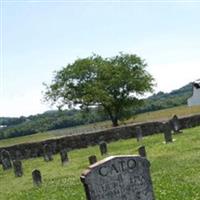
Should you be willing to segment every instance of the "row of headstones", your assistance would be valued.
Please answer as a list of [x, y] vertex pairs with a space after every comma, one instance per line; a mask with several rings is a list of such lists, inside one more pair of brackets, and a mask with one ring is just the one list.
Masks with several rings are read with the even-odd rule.
[[[173, 132], [174, 134], [178, 133], [182, 133], [181, 128], [181, 126], [178, 118], [175, 114], [174, 117], [170, 120], [167, 122], [163, 123], [163, 131], [164, 135], [165, 143], [173, 142], [172, 133]], [[142, 140], [143, 136], [142, 130], [140, 126], [137, 126], [136, 129], [136, 138], [139, 143]]]
[[[141, 146], [137, 149], [140, 156], [116, 156], [107, 158], [98, 163], [95, 155], [90, 156], [89, 159], [90, 164], [96, 163], [95, 165], [91, 165], [81, 176], [81, 180], [84, 187], [87, 200], [146, 200], [155, 200], [155, 198], [149, 167], [150, 169], [150, 162], [146, 159], [147, 155], [146, 151], [145, 146]], [[176, 115], [173, 119], [168, 122], [163, 124], [163, 128], [165, 143], [172, 142], [172, 129], [174, 133], [180, 133], [180, 124]], [[136, 137], [138, 142], [141, 141], [143, 136], [141, 127], [138, 126], [136, 129]], [[107, 146], [105, 142], [99, 145], [102, 156], [107, 153]]]

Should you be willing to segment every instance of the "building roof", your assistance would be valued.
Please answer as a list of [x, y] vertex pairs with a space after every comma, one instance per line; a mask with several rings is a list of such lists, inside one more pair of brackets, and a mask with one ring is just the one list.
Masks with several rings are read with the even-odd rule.
[[193, 82], [193, 86], [197, 89], [199, 89], [200, 87], [200, 79], [197, 80]]

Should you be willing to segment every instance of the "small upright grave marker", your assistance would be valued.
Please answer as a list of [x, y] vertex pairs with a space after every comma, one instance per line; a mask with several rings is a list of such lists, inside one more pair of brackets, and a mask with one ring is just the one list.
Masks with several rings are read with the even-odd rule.
[[106, 142], [100, 142], [99, 145], [99, 147], [101, 155], [103, 155], [107, 154], [107, 146]]
[[112, 156], [100, 161], [95, 164], [90, 166], [81, 176], [81, 180], [84, 186], [87, 200], [155, 200], [154, 195], [150, 173], [150, 169], [149, 171], [150, 164], [148, 160], [139, 156]]
[[177, 116], [178, 115], [174, 115], [172, 119], [170, 121], [171, 126], [174, 133], [181, 133], [181, 127], [180, 122]]
[[11, 168], [12, 168], [12, 164], [9, 152], [7, 150], [3, 149], [1, 152], [1, 159], [3, 170], [7, 170]]
[[143, 135], [142, 134], [142, 130], [140, 126], [137, 126], [135, 132], [136, 130], [136, 137], [138, 142], [140, 142], [142, 139]]
[[22, 162], [19, 160], [14, 160], [13, 163], [14, 172], [16, 177], [21, 177], [23, 174]]
[[92, 155], [88, 157], [89, 163], [91, 165], [97, 162], [97, 157], [94, 155]]
[[62, 149], [60, 152], [61, 160], [62, 165], [64, 165], [69, 161], [68, 156], [67, 150], [66, 149]]
[[147, 157], [145, 146], [141, 146], [138, 148], [138, 152], [141, 157]]
[[165, 141], [165, 143], [168, 143], [173, 142], [171, 128], [169, 124], [170, 123], [164, 123], [163, 125], [163, 129]]
[[42, 183], [42, 177], [40, 171], [36, 169], [36, 171], [35, 169], [32, 173], [33, 184], [36, 186], [40, 186]]
[[53, 153], [50, 145], [46, 144], [43, 146], [43, 152], [44, 160], [47, 161], [52, 161], [53, 159]]

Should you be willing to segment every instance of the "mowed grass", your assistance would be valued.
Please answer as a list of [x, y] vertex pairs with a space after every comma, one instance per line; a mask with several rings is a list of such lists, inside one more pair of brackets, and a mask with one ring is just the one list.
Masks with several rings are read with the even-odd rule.
[[[111, 128], [112, 126], [110, 121], [104, 121], [106, 122], [101, 122], [92, 124], [79, 126], [70, 128], [61, 129], [45, 132], [35, 134], [26, 136], [24, 136], [13, 138], [8, 139], [0, 140], [0, 147], [8, 146], [16, 144], [31, 142], [36, 142], [44, 140], [56, 138], [61, 137], [68, 135], [84, 133], [97, 131], [100, 130], [104, 130], [107, 128]], [[184, 116], [189, 115], [200, 114], [200, 106], [195, 106], [189, 107], [185, 105], [186, 106], [181, 106], [157, 111], [140, 114], [133, 117], [123, 122], [120, 122], [120, 124], [125, 124], [123, 123], [129, 124], [134, 123], [151, 121], [156, 120], [166, 120], [170, 118], [175, 114], [179, 116]]]
[[[55, 155], [53, 161], [47, 163], [41, 158], [31, 159], [23, 161], [24, 172], [24, 176], [16, 179], [12, 170], [6, 171], [0, 170], [0, 199], [3, 200], [80, 200], [86, 200], [82, 184], [80, 181], [80, 175], [88, 165], [88, 155], [96, 154], [99, 160], [104, 158], [100, 156], [98, 146], [96, 146], [85, 149], [76, 150], [69, 152], [70, 162], [65, 166], [61, 166], [60, 158], [59, 155]], [[174, 143], [166, 144], [163, 143], [163, 135], [161, 134], [145, 137], [142, 143], [146, 146], [148, 157], [151, 164], [151, 173], [155, 195], [157, 200], [200, 200], [200, 127], [190, 129], [186, 129], [182, 134], [178, 134], [173, 136], [176, 141]], [[129, 139], [127, 140], [122, 140], [108, 144], [109, 155], [130, 155], [137, 154], [137, 149], [140, 144], [134, 139]], [[33, 169], [37, 169], [41, 170], [43, 181], [43, 185], [39, 188], [34, 187], [32, 183], [31, 173]]]

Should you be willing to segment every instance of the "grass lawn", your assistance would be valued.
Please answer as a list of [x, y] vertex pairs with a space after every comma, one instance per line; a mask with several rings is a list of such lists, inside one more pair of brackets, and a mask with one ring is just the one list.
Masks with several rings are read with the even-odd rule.
[[[20, 178], [15, 178], [12, 170], [4, 172], [1, 168], [0, 171], [0, 200], [57, 200], [85, 200], [85, 197], [82, 185], [80, 181], [80, 175], [83, 170], [87, 168], [88, 164], [88, 156], [92, 154], [97, 154], [98, 159], [102, 159], [97, 146], [86, 148], [69, 152], [70, 163], [66, 166], [61, 166], [59, 155], [55, 155], [53, 161], [47, 163], [43, 161], [43, 158], [31, 159], [23, 161], [24, 172], [24, 176]], [[151, 165], [151, 173], [155, 194], [157, 200], [200, 200], [200, 127], [184, 130], [184, 134], [175, 135], [176, 142], [169, 144], [163, 144], [163, 135], [161, 134], [145, 137], [142, 143], [145, 144], [147, 152]], [[108, 145], [109, 155], [137, 154], [137, 150], [138, 144], [135, 139], [129, 139], [111, 143]], [[31, 174], [32, 170], [37, 168], [41, 171], [43, 178], [43, 187], [37, 188], [32, 185], [32, 181]]]
[[[92, 124], [79, 126], [70, 128], [61, 129], [40, 133], [39, 133], [31, 135], [18, 137], [7, 139], [0, 140], [0, 147], [8, 146], [16, 144], [31, 142], [36, 142], [49, 139], [56, 138], [63, 136], [74, 134], [84, 133], [89, 132], [93, 132], [97, 130], [101, 130], [112, 127], [111, 126], [111, 122], [110, 121], [106, 121], [104, 122], [100, 122]], [[121, 124], [125, 123], [127, 124], [134, 123], [151, 121], [156, 120], [167, 119], [171, 118], [175, 113], [179, 116], [183, 116], [195, 114], [200, 114], [200, 106], [195, 106], [191, 107], [185, 106], [178, 106], [180, 107], [175, 107], [167, 109], [151, 112], [140, 114], [133, 117], [123, 122], [121, 122]]]

